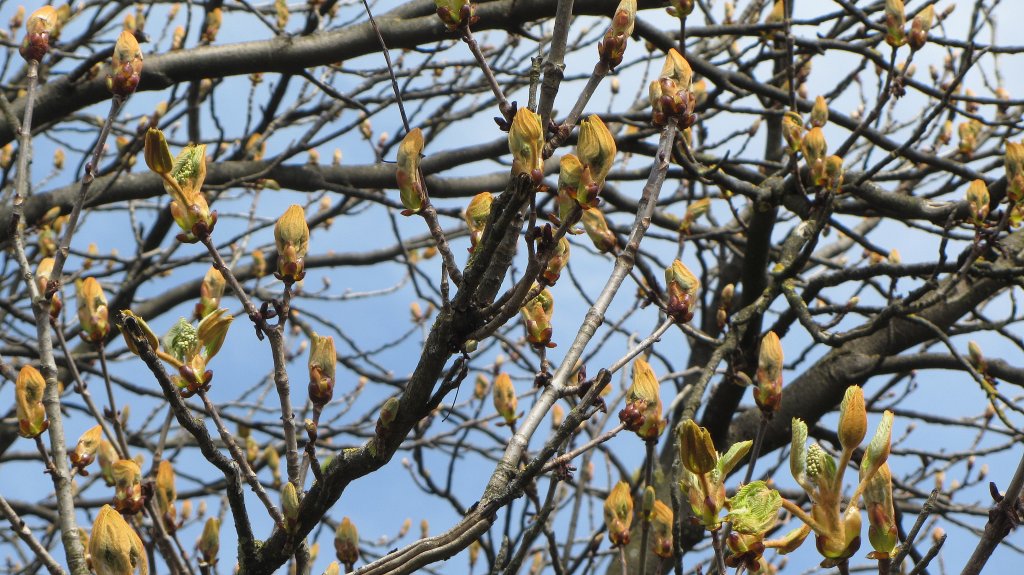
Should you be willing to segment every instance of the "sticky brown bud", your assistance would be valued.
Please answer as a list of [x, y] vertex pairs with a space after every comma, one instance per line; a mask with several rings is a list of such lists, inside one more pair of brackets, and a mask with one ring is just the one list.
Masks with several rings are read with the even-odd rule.
[[844, 450], [852, 450], [859, 446], [866, 434], [867, 428], [867, 417], [862, 387], [854, 385], [847, 388], [840, 406], [840, 416], [838, 432], [840, 443]]
[[828, 122], [828, 114], [829, 112], [827, 103], [824, 98], [825, 97], [819, 95], [816, 99], [810, 115], [810, 122], [812, 127], [822, 127]]
[[[26, 22], [26, 36], [20, 49], [21, 56], [27, 61], [40, 61], [50, 49], [49, 41], [58, 29], [59, 21], [57, 10], [52, 6], [46, 5], [33, 12]], [[12, 28], [16, 27], [12, 20]]]
[[604, 515], [609, 539], [613, 546], [623, 546], [628, 544], [630, 539], [630, 528], [633, 517], [633, 504], [628, 483], [619, 481], [609, 493], [604, 503]]
[[43, 406], [43, 392], [46, 388], [46, 382], [39, 370], [30, 365], [24, 365], [17, 375], [17, 379], [14, 384], [14, 402], [16, 407], [18, 435], [30, 438], [37, 437], [46, 430], [50, 423], [46, 421], [46, 411]]
[[348, 517], [344, 517], [336, 530], [334, 541], [337, 559], [343, 563], [349, 571], [359, 558], [359, 541], [358, 532], [355, 526]]
[[934, 18], [934, 5], [930, 4], [918, 12], [919, 13], [912, 19], [911, 29], [908, 40], [912, 50], [916, 51], [922, 48], [927, 41], [928, 34], [933, 24]]
[[419, 165], [424, 143], [422, 133], [419, 128], [414, 128], [403, 138], [398, 150], [396, 176], [402, 203], [405, 208], [401, 214], [408, 216], [419, 212], [422, 208], [426, 197], [425, 188], [421, 179]]
[[757, 385], [753, 393], [757, 405], [764, 413], [773, 413], [778, 410], [782, 396], [782, 388], [783, 350], [779, 338], [773, 331], [769, 331], [762, 340], [760, 346], [758, 368], [756, 372], [756, 379]]
[[154, 128], [149, 128], [146, 133], [144, 145], [144, 155], [146, 163], [150, 170], [160, 175], [170, 174], [175, 162], [165, 138], [163, 132]]
[[672, 265], [665, 270], [665, 276], [668, 295], [667, 314], [681, 324], [691, 320], [697, 304], [697, 297], [700, 286], [700, 280], [679, 260], [675, 260]]
[[966, 193], [966, 199], [971, 212], [971, 218], [974, 224], [978, 226], [983, 225], [988, 216], [990, 208], [990, 196], [988, 188], [984, 180], [976, 179], [969, 186]]
[[92, 567], [97, 575], [131, 575], [137, 572], [145, 575], [148, 571], [146, 551], [139, 536], [117, 511], [109, 505], [104, 505], [96, 516], [89, 541], [89, 551], [92, 561]]
[[125, 98], [134, 93], [140, 80], [143, 66], [143, 56], [135, 34], [124, 29], [120, 35], [115, 45], [112, 60], [112, 67], [108, 82], [108, 87], [115, 97]]
[[312, 334], [308, 367], [310, 379], [308, 390], [311, 402], [315, 405], [322, 407], [328, 403], [333, 396], [337, 356], [333, 337]]
[[512, 169], [514, 174], [526, 174], [536, 185], [541, 182], [544, 174], [543, 163], [544, 133], [539, 115], [526, 107], [517, 110], [508, 133], [508, 145], [513, 158], [513, 164]]
[[709, 472], [714, 469], [718, 458], [710, 434], [707, 429], [699, 426], [692, 419], [688, 419], [677, 427], [677, 437], [680, 460], [683, 466], [690, 472], [696, 475], [701, 475]]
[[198, 544], [198, 548], [205, 564], [214, 564], [216, 563], [220, 545], [219, 533], [220, 527], [220, 523], [219, 519], [215, 517], [211, 517], [206, 521]]
[[288, 208], [278, 220], [275, 227], [275, 239], [278, 252], [278, 272], [276, 276], [287, 283], [299, 281], [305, 276], [304, 265], [304, 259], [308, 250], [310, 233], [306, 220], [304, 210], [301, 206], [294, 204]]
[[506, 423], [510, 425], [516, 421], [517, 417], [517, 398], [514, 386], [508, 374], [503, 371], [495, 378], [492, 395], [494, 407], [504, 419]]

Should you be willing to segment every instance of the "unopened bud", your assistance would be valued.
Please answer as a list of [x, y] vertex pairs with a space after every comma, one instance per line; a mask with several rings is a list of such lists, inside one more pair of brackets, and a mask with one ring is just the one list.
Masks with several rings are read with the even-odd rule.
[[517, 417], [517, 398], [514, 386], [508, 374], [503, 371], [495, 378], [492, 397], [494, 406], [498, 412], [504, 419], [506, 423], [510, 425], [516, 421]]
[[89, 551], [92, 561], [92, 567], [97, 575], [130, 575], [137, 572], [148, 573], [148, 568], [146, 551], [139, 536], [118, 512], [109, 505], [104, 505], [96, 516], [89, 541]]
[[212, 564], [216, 563], [220, 545], [219, 533], [220, 527], [220, 523], [219, 519], [215, 517], [211, 517], [206, 521], [198, 544], [198, 548], [203, 560], [207, 564]]
[[794, 153], [800, 149], [803, 136], [803, 121], [799, 113], [794, 111], [790, 111], [783, 114], [782, 125], [783, 136], [789, 147], [790, 153]]
[[769, 331], [762, 340], [760, 346], [758, 367], [756, 373], [757, 386], [753, 392], [756, 404], [765, 413], [773, 413], [777, 411], [781, 402], [783, 382], [782, 378], [783, 360], [783, 351], [779, 338], [773, 331]]
[[297, 527], [299, 514], [300, 504], [297, 491], [293, 483], [287, 481], [281, 491], [281, 501], [282, 513], [286, 522], [286, 527], [289, 531], [293, 531]]
[[435, 0], [436, 12], [449, 31], [454, 31], [464, 26], [473, 24], [477, 19], [475, 15], [475, 6], [468, 0]]
[[604, 503], [604, 515], [609, 539], [613, 546], [623, 546], [628, 544], [630, 539], [630, 528], [633, 517], [633, 504], [628, 483], [619, 481], [610, 492]]
[[536, 112], [524, 107], [517, 110], [508, 133], [508, 141], [509, 149], [513, 157], [513, 174], [526, 174], [536, 185], [542, 181], [544, 175], [543, 162], [544, 134], [540, 116]]
[[41, 373], [36, 368], [26, 365], [21, 368], [15, 384], [16, 413], [18, 421], [18, 432], [22, 437], [31, 438], [37, 437], [47, 429], [48, 425], [42, 400], [45, 387], [45, 381]]
[[134, 93], [141, 78], [141, 73], [143, 65], [143, 56], [138, 42], [133, 33], [125, 30], [120, 35], [115, 45], [112, 60], [112, 67], [108, 82], [108, 87], [115, 96], [124, 98]]
[[114, 507], [123, 514], [131, 515], [140, 511], [144, 503], [141, 481], [141, 471], [138, 463], [130, 459], [121, 459], [113, 464], [112, 469], [115, 485]]
[[614, 233], [608, 225], [607, 221], [601, 211], [597, 207], [582, 211], [581, 221], [588, 236], [598, 251], [604, 253], [614, 251], [617, 245], [617, 239]]
[[313, 334], [311, 341], [310, 353], [308, 361], [308, 367], [310, 379], [308, 391], [311, 402], [315, 405], [322, 407], [330, 401], [333, 395], [337, 357], [333, 337]]
[[886, 35], [885, 40], [892, 48], [897, 48], [905, 44], [907, 40], [905, 30], [905, 9], [903, 0], [885, 0]]
[[359, 558], [359, 541], [358, 532], [355, 526], [348, 517], [344, 517], [336, 530], [334, 541], [337, 559], [343, 563], [349, 571]]
[[819, 95], [816, 99], [810, 115], [810, 120], [811, 126], [821, 128], [827, 123], [829, 112], [827, 103], [824, 98], [825, 97]]
[[144, 144], [144, 158], [149, 169], [155, 173], [163, 175], [170, 174], [174, 166], [175, 162], [165, 138], [163, 132], [154, 128], [149, 128], [146, 134]]
[[934, 5], [929, 4], [919, 12], [912, 20], [911, 29], [908, 40], [912, 50], [916, 51], [922, 48], [926, 42], [934, 20]]
[[692, 419], [688, 419], [677, 427], [677, 437], [680, 460], [682, 464], [687, 470], [696, 475], [708, 473], [714, 469], [717, 459], [717, 455], [710, 434], [707, 429], [699, 426]]
[[973, 223], [977, 226], [983, 225], [988, 216], [990, 208], [990, 197], [988, 188], [984, 180], [976, 179], [969, 186], [966, 193], [966, 199], [971, 212], [971, 216]]
[[[21, 56], [27, 61], [40, 61], [49, 50], [51, 37], [57, 31], [59, 23], [57, 10], [52, 6], [46, 5], [33, 12], [26, 22], [26, 36], [20, 49]], [[12, 28], [17, 27], [12, 20]], [[24, 8], [19, 7], [23, 14]]]
[[87, 476], [88, 472], [85, 470], [92, 462], [102, 440], [102, 430], [100, 426], [96, 425], [83, 433], [79, 439], [74, 449], [68, 454], [72, 465], [83, 475]]
[[419, 212], [422, 208], [426, 197], [425, 188], [421, 179], [419, 164], [424, 144], [422, 133], [419, 128], [413, 128], [403, 139], [398, 148], [396, 176], [402, 203], [405, 209], [402, 214], [407, 216]]
[[108, 304], [102, 288], [95, 277], [88, 277], [83, 280], [76, 281], [77, 307], [77, 313], [80, 324], [83, 339], [93, 343], [97, 343], [104, 339], [109, 332]]
[[488, 220], [490, 215], [493, 198], [491, 192], [481, 192], [473, 197], [467, 208], [465, 215], [465, 219], [470, 230], [471, 250], [471, 253], [482, 237]]
[[867, 417], [862, 387], [854, 385], [847, 388], [840, 406], [840, 415], [838, 433], [841, 444], [844, 450], [850, 451], [858, 447], [865, 437], [867, 429]]
[[275, 228], [275, 239], [278, 252], [278, 272], [276, 276], [287, 283], [299, 281], [305, 276], [305, 264], [304, 259], [308, 250], [310, 233], [303, 208], [295, 203], [278, 219]]
[[668, 295], [667, 314], [679, 323], [686, 323], [692, 319], [697, 303], [697, 293], [700, 287], [700, 280], [679, 260], [675, 260], [672, 265], [665, 270], [665, 276]]
[[526, 331], [527, 342], [536, 347], [555, 347], [551, 340], [553, 333], [552, 319], [553, 315], [553, 297], [549, 289], [544, 289], [541, 293], [526, 303], [521, 309], [521, 313]]

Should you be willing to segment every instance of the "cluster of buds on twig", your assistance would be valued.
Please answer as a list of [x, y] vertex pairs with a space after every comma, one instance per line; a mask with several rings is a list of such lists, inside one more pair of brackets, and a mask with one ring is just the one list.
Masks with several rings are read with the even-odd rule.
[[45, 409], [42, 401], [45, 388], [45, 381], [41, 373], [35, 368], [29, 365], [24, 365], [20, 370], [16, 380], [15, 388], [16, 415], [18, 422], [18, 432], [20, 436], [27, 438], [35, 438], [48, 428], [49, 423], [46, 419]]
[[109, 332], [108, 304], [104, 293], [98, 281], [93, 277], [88, 277], [83, 280], [76, 281], [77, 307], [77, 313], [81, 329], [81, 336], [84, 340], [94, 343], [99, 343], [106, 337]]
[[334, 544], [337, 558], [346, 568], [346, 572], [352, 571], [354, 564], [359, 560], [359, 541], [358, 530], [348, 517], [344, 517], [339, 524], [335, 534]]
[[308, 361], [309, 381], [308, 391], [311, 403], [321, 409], [332, 399], [335, 382], [335, 375], [337, 359], [335, 346], [333, 338], [329, 336], [321, 336], [314, 333], [311, 338], [310, 352]]
[[47, 5], [33, 12], [26, 22], [26, 35], [19, 52], [26, 61], [41, 61], [50, 48], [50, 39], [59, 28], [59, 19], [57, 10], [52, 6]]
[[692, 319], [697, 303], [698, 291], [700, 287], [700, 281], [680, 260], [676, 260], [665, 271], [668, 299], [666, 313], [678, 323], [687, 323]]
[[659, 78], [649, 85], [649, 96], [653, 110], [652, 117], [652, 123], [657, 126], [664, 126], [672, 116], [677, 118], [680, 129], [684, 130], [696, 123], [697, 117], [694, 111], [698, 99], [692, 88], [692, 69], [683, 56], [673, 48], [669, 52]]
[[108, 88], [116, 98], [125, 98], [134, 93], [141, 79], [141, 74], [143, 66], [143, 57], [141, 49], [135, 35], [127, 30], [123, 30], [116, 42], [112, 58], [111, 71], [107, 79]]
[[508, 133], [508, 145], [513, 158], [512, 170], [514, 175], [526, 174], [536, 186], [542, 182], [544, 174], [543, 158], [544, 138], [544, 132], [540, 117], [536, 112], [524, 107], [517, 110], [511, 123]]
[[490, 215], [493, 198], [491, 192], [481, 192], [472, 198], [465, 212], [465, 220], [469, 229], [471, 245], [468, 249], [471, 254], [480, 240], [483, 236], [487, 221]]
[[144, 575], [149, 572], [146, 551], [139, 536], [118, 511], [108, 505], [103, 505], [94, 521], [88, 547], [92, 567], [96, 575], [131, 575], [138, 573]]
[[100, 426], [96, 425], [83, 433], [80, 437], [74, 449], [68, 454], [73, 469], [84, 476], [90, 475], [86, 469], [93, 461], [102, 441], [102, 430]]
[[773, 331], [769, 331], [762, 339], [760, 346], [758, 366], [755, 376], [756, 384], [753, 393], [756, 404], [763, 414], [768, 417], [778, 410], [781, 402], [783, 382], [782, 376], [783, 362], [783, 351], [779, 338]]
[[195, 320], [200, 320], [218, 309], [226, 287], [226, 282], [221, 272], [216, 268], [211, 266], [206, 273], [200, 287], [200, 298], [195, 308], [194, 314]]
[[212, 233], [217, 220], [217, 212], [211, 212], [207, 201], [202, 191], [207, 169], [206, 164], [205, 145], [190, 145], [183, 149], [176, 159], [171, 156], [170, 150], [163, 133], [159, 130], [150, 128], [146, 133], [144, 155], [148, 168], [163, 179], [165, 189], [172, 199], [170, 206], [172, 216], [182, 231], [176, 238], [183, 243], [195, 243]]
[[282, 280], [287, 285], [300, 281], [305, 277], [305, 257], [308, 251], [310, 234], [304, 210], [301, 206], [293, 203], [276, 222], [274, 234], [278, 255], [278, 270], [275, 274], [276, 278]]
[[751, 449], [753, 442], [749, 440], [733, 444], [725, 454], [720, 454], [716, 451], [708, 430], [698, 425], [691, 419], [687, 419], [676, 428], [678, 453], [682, 467], [679, 487], [692, 508], [694, 523], [702, 526], [709, 531], [716, 532], [721, 526], [722, 520], [719, 515], [726, 505], [725, 479], [735, 466], [739, 464]]
[[807, 426], [801, 419], [793, 418], [790, 464], [792, 476], [810, 497], [812, 508], [809, 515], [793, 505], [787, 505], [787, 509], [795, 512], [815, 533], [818, 551], [824, 557], [823, 566], [833, 566], [845, 561], [857, 551], [861, 544], [860, 531], [862, 522], [859, 505], [860, 498], [878, 470], [886, 461], [889, 455], [893, 414], [886, 410], [870, 443], [864, 452], [860, 468], [860, 481], [846, 505], [842, 501], [843, 477], [851, 457], [866, 435], [867, 419], [863, 393], [859, 386], [851, 386], [846, 392], [840, 407], [840, 418], [838, 434], [842, 451], [839, 463], [816, 443], [806, 446]]
[[492, 398], [493, 404], [496, 410], [503, 418], [507, 425], [511, 425], [518, 419], [518, 415], [517, 411], [518, 403], [516, 392], [510, 377], [507, 373], [501, 371], [495, 379], [492, 391]]
[[553, 308], [553, 296], [549, 290], [545, 288], [535, 297], [529, 301], [521, 308], [521, 312], [528, 342], [535, 347], [545, 347], [552, 348], [556, 345], [551, 341], [553, 330], [552, 324]]
[[123, 514], [130, 515], [138, 513], [144, 505], [146, 499], [143, 495], [142, 477], [141, 470], [138, 463], [131, 459], [121, 459], [113, 464], [112, 472], [114, 479], [115, 493], [113, 503], [115, 509]]
[[401, 213], [406, 216], [418, 213], [422, 208], [426, 198], [425, 190], [420, 173], [420, 160], [424, 146], [424, 141], [420, 128], [413, 128], [403, 139], [398, 148], [397, 159], [396, 177], [402, 203], [405, 208]]
[[633, 503], [629, 484], [625, 482], [618, 482], [608, 495], [604, 503], [604, 516], [610, 542], [616, 547], [628, 545], [630, 540], [630, 528], [633, 517]]
[[603, 38], [598, 45], [598, 51], [601, 63], [605, 65], [611, 71], [622, 62], [629, 36], [633, 33], [637, 8], [637, 0], [621, 0], [612, 18], [611, 23]]
[[473, 24], [479, 19], [475, 14], [475, 6], [468, 0], [435, 0], [436, 12], [449, 31], [455, 31]]
[[656, 441], [665, 428], [666, 422], [662, 415], [663, 406], [660, 397], [660, 383], [650, 364], [642, 358], [637, 358], [632, 364], [632, 384], [627, 392], [626, 405], [619, 413], [619, 418], [627, 430], [635, 432], [640, 438], [646, 441]]
[[177, 369], [178, 374], [172, 378], [184, 397], [189, 397], [199, 391], [208, 389], [214, 373], [206, 368], [209, 362], [221, 348], [234, 317], [227, 314], [227, 309], [221, 308], [208, 315], [195, 327], [182, 317], [169, 331], [162, 340], [164, 351], [156, 350], [159, 357]]
[[617, 247], [617, 237], [610, 228], [602, 212], [597, 207], [582, 211], [581, 221], [588, 236], [594, 245], [595, 249], [602, 253], [614, 252]]

